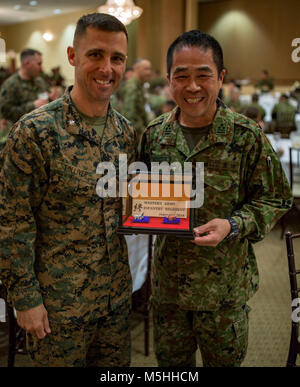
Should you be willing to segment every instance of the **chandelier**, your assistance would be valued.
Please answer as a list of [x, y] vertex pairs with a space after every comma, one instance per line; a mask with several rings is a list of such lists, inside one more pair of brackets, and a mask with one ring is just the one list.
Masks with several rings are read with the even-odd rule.
[[124, 24], [127, 25], [133, 20], [139, 17], [143, 12], [142, 8], [135, 6], [134, 1], [132, 0], [107, 0], [106, 4], [98, 8], [98, 13], [105, 13], [114, 16], [118, 19]]

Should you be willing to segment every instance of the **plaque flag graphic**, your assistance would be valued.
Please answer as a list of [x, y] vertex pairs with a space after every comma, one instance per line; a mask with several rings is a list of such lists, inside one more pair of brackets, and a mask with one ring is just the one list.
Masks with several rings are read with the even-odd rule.
[[123, 180], [121, 183], [122, 194], [126, 191], [127, 195], [122, 196], [122, 210], [120, 216], [120, 222], [118, 230], [119, 234], [162, 234], [173, 235], [186, 238], [193, 239], [194, 217], [194, 208], [190, 208], [190, 204], [192, 192], [192, 176], [189, 177], [175, 174], [171, 175], [142, 173], [136, 175], [130, 180]]

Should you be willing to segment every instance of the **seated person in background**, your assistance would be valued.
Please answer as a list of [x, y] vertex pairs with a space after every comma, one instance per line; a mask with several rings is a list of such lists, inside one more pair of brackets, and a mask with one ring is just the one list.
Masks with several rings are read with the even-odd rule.
[[233, 89], [230, 96], [224, 99], [224, 103], [233, 111], [239, 113], [241, 113], [243, 110], [243, 105], [240, 100], [240, 89], [241, 88], [237, 87]]
[[259, 104], [259, 95], [256, 93], [255, 92], [252, 96], [252, 103], [248, 106], [255, 107], [259, 110], [260, 120], [264, 120], [266, 113], [265, 109]]
[[262, 93], [266, 92], [270, 92], [274, 87], [273, 79], [269, 76], [269, 72], [267, 70], [263, 70], [261, 79], [255, 84], [255, 88], [259, 89]]
[[249, 118], [253, 120], [258, 123], [263, 130], [264, 130], [264, 123], [261, 117], [259, 109], [255, 106], [247, 106], [243, 112], [243, 116], [244, 115]]
[[243, 115], [244, 115], [249, 118], [253, 120], [258, 123], [261, 117], [260, 118], [260, 114], [258, 108], [254, 106], [249, 106], [243, 111]]
[[283, 93], [280, 97], [279, 101], [274, 107], [272, 111], [272, 119], [274, 123], [275, 130], [280, 131], [282, 135], [286, 135], [288, 136], [291, 131], [295, 130], [295, 118], [296, 110], [294, 106], [289, 102], [289, 96]]

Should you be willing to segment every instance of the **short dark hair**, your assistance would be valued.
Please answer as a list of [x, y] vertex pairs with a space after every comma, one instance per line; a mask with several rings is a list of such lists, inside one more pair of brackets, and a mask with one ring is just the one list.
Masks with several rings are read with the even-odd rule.
[[259, 116], [259, 109], [257, 107], [253, 106], [249, 106], [244, 110], [243, 114], [247, 117], [254, 120], [257, 120]]
[[92, 27], [100, 30], [112, 32], [124, 32], [124, 33], [128, 42], [128, 34], [125, 25], [119, 20], [115, 17], [111, 15], [102, 13], [93, 13], [89, 14], [83, 16], [78, 20], [75, 31], [74, 35], [73, 44], [74, 48], [78, 43], [79, 39], [83, 37], [88, 27]]
[[199, 30], [192, 30], [183, 33], [171, 44], [168, 50], [167, 55], [167, 72], [169, 76], [173, 62], [173, 56], [175, 51], [178, 51], [184, 47], [198, 47], [206, 51], [208, 49], [212, 49], [213, 59], [217, 67], [219, 77], [221, 72], [224, 68], [223, 59], [223, 52], [221, 47], [217, 40], [211, 36]]
[[29, 48], [22, 50], [20, 56], [20, 60], [22, 64], [28, 57], [33, 56], [36, 54], [41, 55], [42, 55], [41, 52], [40, 52], [37, 50]]

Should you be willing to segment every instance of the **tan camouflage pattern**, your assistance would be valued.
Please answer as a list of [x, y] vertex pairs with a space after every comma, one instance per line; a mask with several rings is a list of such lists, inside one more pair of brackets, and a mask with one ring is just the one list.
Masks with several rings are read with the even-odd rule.
[[120, 110], [121, 114], [125, 116], [133, 125], [137, 133], [137, 139], [139, 143], [139, 141], [143, 133], [149, 122], [147, 114], [145, 110], [145, 105], [146, 101], [143, 89], [143, 84], [133, 75], [128, 81], [126, 81], [120, 92], [122, 96], [122, 98]]
[[94, 129], [81, 118], [71, 100], [68, 89], [63, 97], [24, 116], [12, 129], [0, 159], [0, 278], [8, 289], [10, 301], [17, 310], [25, 310], [37, 306], [43, 302], [48, 312], [50, 324], [52, 320], [64, 323], [79, 321], [84, 322], [106, 314], [110, 309], [114, 310], [131, 297], [131, 278], [125, 239], [116, 234], [121, 201], [117, 198], [100, 198], [96, 192], [96, 185], [100, 175], [95, 173], [98, 163], [104, 161], [113, 163], [118, 174], [119, 153], [127, 153], [129, 163], [135, 159], [136, 147], [136, 137], [133, 127], [124, 117], [109, 107], [106, 127], [101, 141]]
[[129, 311], [130, 307], [127, 303], [123, 303], [120, 307], [106, 315], [85, 324], [64, 324], [51, 321], [51, 334], [46, 336], [43, 340], [38, 339], [36, 335], [27, 334], [27, 347], [32, 363], [36, 367], [126, 367], [130, 365], [130, 352], [131, 342], [129, 324]]
[[184, 309], [197, 311], [204, 310], [211, 311], [246, 304], [247, 300], [257, 291], [259, 279], [256, 260], [252, 244], [263, 239], [281, 217], [291, 207], [292, 199], [289, 185], [283, 171], [278, 157], [264, 134], [255, 122], [227, 108], [221, 102], [214, 119], [212, 129], [207, 138], [201, 139], [195, 148], [190, 152], [177, 119], [179, 107], [151, 122], [144, 134], [141, 146], [141, 159], [148, 164], [152, 161], [161, 162], [204, 162], [204, 205], [196, 211], [196, 227], [216, 218], [234, 217], [239, 227], [240, 233], [238, 238], [230, 241], [223, 240], [217, 247], [196, 246], [188, 240], [166, 236], [157, 236], [152, 272], [152, 290], [154, 303], [173, 303]]
[[195, 354], [198, 346], [201, 352], [201, 356], [204, 367], [236, 367], [240, 366], [246, 355], [248, 343], [249, 308], [247, 305], [240, 307], [231, 309], [224, 309], [216, 311], [189, 311], [180, 309], [175, 305], [163, 304], [153, 306], [154, 336], [154, 348], [159, 367], [196, 367], [196, 358]]
[[37, 99], [39, 94], [50, 90], [46, 82], [42, 77], [37, 77], [30, 80], [25, 80], [21, 78], [17, 72], [15, 72], [3, 83], [0, 89], [0, 108], [2, 117], [14, 123], [18, 121], [21, 116], [35, 109], [33, 102]]

